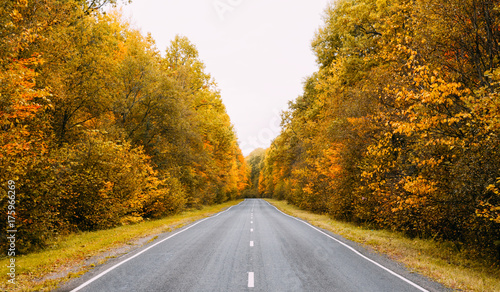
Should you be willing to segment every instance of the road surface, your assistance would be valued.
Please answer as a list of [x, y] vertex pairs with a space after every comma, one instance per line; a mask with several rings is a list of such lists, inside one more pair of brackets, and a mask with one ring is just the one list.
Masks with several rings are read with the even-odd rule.
[[369, 252], [349, 241], [282, 213], [265, 201], [256, 199], [248, 199], [243, 202], [211, 217], [199, 221], [174, 232], [165, 234], [147, 246], [98, 267], [80, 278], [70, 282], [57, 291], [107, 292], [120, 291], [146, 292], [151, 291], [266, 291], [310, 291], [314, 292], [327, 291], [382, 291], [446, 291], [442, 286], [406, 270], [399, 265], [383, 257]]

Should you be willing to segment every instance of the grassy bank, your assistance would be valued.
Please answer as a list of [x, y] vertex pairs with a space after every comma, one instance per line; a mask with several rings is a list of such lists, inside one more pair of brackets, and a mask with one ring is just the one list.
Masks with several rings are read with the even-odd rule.
[[107, 230], [74, 234], [54, 239], [49, 248], [39, 252], [16, 257], [16, 285], [8, 284], [6, 275], [9, 258], [1, 258], [0, 265], [3, 269], [0, 287], [0, 291], [48, 291], [71, 278], [79, 276], [96, 265], [104, 262], [110, 257], [115, 257], [121, 254], [155, 239], [157, 234], [173, 230], [195, 221], [212, 215], [242, 201], [238, 200], [223, 204], [206, 207], [200, 210], [193, 210], [158, 220], [147, 221], [132, 225], [127, 225]]
[[342, 236], [350, 240], [360, 243], [405, 265], [411, 270], [426, 276], [453, 289], [469, 291], [500, 291], [500, 267], [476, 258], [466, 251], [459, 252], [452, 244], [421, 239], [409, 239], [402, 234], [385, 230], [372, 230], [349, 223], [336, 221], [325, 215], [316, 214], [302, 210], [285, 202], [286, 201], [266, 200], [285, 213], [303, 219], [316, 226]]

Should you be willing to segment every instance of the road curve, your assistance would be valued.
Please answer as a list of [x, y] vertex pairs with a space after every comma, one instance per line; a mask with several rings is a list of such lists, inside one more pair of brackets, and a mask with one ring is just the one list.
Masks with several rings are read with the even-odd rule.
[[330, 233], [312, 226], [301, 220], [282, 213], [264, 200], [248, 199], [243, 202], [211, 217], [198, 221], [175, 232], [164, 234], [154, 242], [143, 248], [100, 266], [80, 278], [70, 282], [57, 291], [111, 292], [116, 291], [196, 291], [309, 291], [313, 292], [330, 291], [447, 291], [444, 287], [407, 270], [382, 256], [373, 254], [353, 243]]

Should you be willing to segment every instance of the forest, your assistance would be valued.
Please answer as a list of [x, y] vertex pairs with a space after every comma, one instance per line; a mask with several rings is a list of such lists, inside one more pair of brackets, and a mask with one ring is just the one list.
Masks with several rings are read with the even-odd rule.
[[[0, 0], [0, 183], [2, 187], [0, 201], [1, 215], [0, 226], [3, 231], [7, 229], [8, 216], [14, 215], [18, 253], [27, 253], [44, 247], [51, 238], [70, 233], [97, 230], [161, 217], [184, 210], [227, 201], [240, 197], [248, 182], [248, 170], [218, 88], [199, 57], [196, 46], [184, 37], [178, 35], [164, 52], [159, 51], [150, 35], [143, 35], [114, 10], [105, 8], [118, 3], [112, 0], [43, 0], [39, 1], [17, 0]], [[2, 246], [8, 243], [2, 235]]]
[[[118, 4], [119, 0], [0, 0], [0, 208], [9, 212], [1, 212], [0, 229], [8, 229], [9, 215], [15, 216], [17, 245], [21, 254], [44, 248], [50, 238], [76, 232], [98, 230], [162, 217], [185, 210], [245, 197], [265, 197], [285, 200], [301, 208], [357, 224], [402, 232], [409, 236], [453, 242], [457, 249], [469, 248], [493, 257], [500, 247], [500, 0], [335, 0], [324, 12], [324, 23], [318, 30], [311, 44], [319, 69], [305, 80], [303, 94], [289, 103], [289, 108], [282, 113], [282, 131], [267, 150], [258, 149], [245, 159], [238, 145], [236, 134], [221, 98], [220, 90], [200, 59], [196, 46], [183, 36], [178, 36], [161, 52], [150, 35], [144, 35], [125, 20], [118, 11], [105, 8]], [[1, 246], [8, 244], [2, 236]]]
[[500, 246], [500, 0], [465, 0], [461, 1], [437, 0], [338, 0], [331, 3], [324, 14], [324, 22], [311, 43], [319, 69], [305, 80], [303, 94], [289, 104], [289, 109], [282, 114], [282, 131], [265, 154], [258, 182], [260, 196], [286, 200], [304, 209], [327, 214], [337, 219], [402, 232], [411, 237], [419, 237], [452, 242], [457, 249], [470, 248], [493, 257]]

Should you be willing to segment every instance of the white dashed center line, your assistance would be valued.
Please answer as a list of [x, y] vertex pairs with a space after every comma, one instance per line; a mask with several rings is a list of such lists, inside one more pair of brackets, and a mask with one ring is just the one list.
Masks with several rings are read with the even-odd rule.
[[250, 247], [253, 247], [254, 245], [254, 241], [250, 241]]
[[254, 272], [249, 272], [248, 275], [248, 286], [249, 288], [253, 288], [254, 286]]

